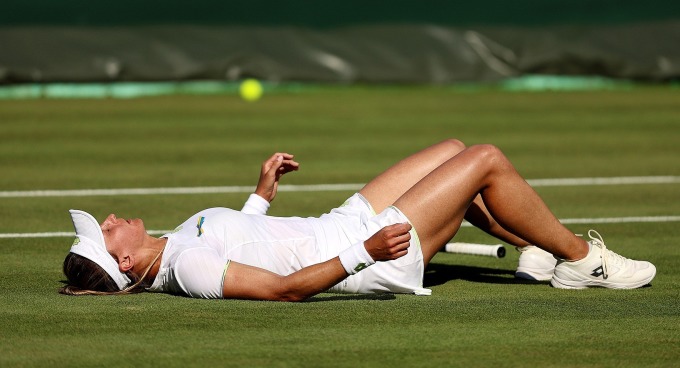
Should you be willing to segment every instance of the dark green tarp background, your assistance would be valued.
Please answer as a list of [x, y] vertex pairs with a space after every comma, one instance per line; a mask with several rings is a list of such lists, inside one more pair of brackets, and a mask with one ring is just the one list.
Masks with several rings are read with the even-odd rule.
[[337, 1], [307, 0], [276, 1], [272, 0], [248, 0], [244, 1], [216, 0], [119, 0], [113, 1], [91, 0], [3, 0], [0, 15], [0, 25], [64, 25], [91, 26], [171, 24], [265, 26], [294, 26], [308, 28], [333, 28], [341, 26], [383, 23], [424, 23], [451, 26], [491, 25], [516, 26], [568, 24], [583, 24], [598, 25], [658, 21], [678, 19], [680, 15], [680, 2], [673, 0], [491, 0], [463, 1], [441, 0], [341, 0]]
[[591, 75], [649, 81], [667, 81], [680, 77], [680, 1], [539, 0], [457, 2], [449, 1], [248, 1], [162, 1], [4, 0], [0, 14], [0, 84], [28, 83], [190, 80], [202, 79], [231, 80], [253, 77], [273, 81], [310, 81], [344, 83], [365, 82], [394, 83], [452, 83], [464, 81], [491, 81], [528, 74]]

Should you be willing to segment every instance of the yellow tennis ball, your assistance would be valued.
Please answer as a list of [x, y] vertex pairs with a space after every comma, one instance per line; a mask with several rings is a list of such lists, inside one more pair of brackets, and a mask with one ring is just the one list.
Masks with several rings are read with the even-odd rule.
[[252, 102], [256, 101], [261, 98], [263, 91], [261, 83], [255, 79], [246, 79], [241, 83], [239, 91], [242, 98], [247, 101]]

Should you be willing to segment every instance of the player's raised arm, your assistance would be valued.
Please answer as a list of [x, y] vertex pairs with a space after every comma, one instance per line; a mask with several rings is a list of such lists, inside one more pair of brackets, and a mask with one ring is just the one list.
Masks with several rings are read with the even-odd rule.
[[223, 298], [286, 301], [301, 301], [329, 289], [350, 275], [360, 271], [377, 261], [387, 261], [396, 259], [406, 254], [409, 246], [411, 224], [395, 224], [383, 228], [363, 243], [358, 243], [344, 251], [339, 256], [324, 262], [307, 267], [286, 276], [282, 276], [263, 269], [234, 262], [230, 264], [224, 277], [223, 290]]
[[294, 156], [287, 153], [276, 153], [263, 162], [261, 169], [258, 183], [255, 192], [251, 194], [241, 211], [245, 213], [254, 214], [259, 214], [263, 215], [267, 213], [270, 205], [277, 193], [279, 179], [285, 174], [291, 171], [297, 171], [300, 164], [293, 160]]
[[278, 185], [280, 178], [285, 174], [292, 171], [297, 171], [299, 168], [299, 163], [293, 160], [294, 159], [294, 155], [286, 153], [275, 153], [270, 158], [263, 162], [261, 169], [259, 181], [255, 191], [255, 193], [269, 202], [273, 201], [277, 193]]

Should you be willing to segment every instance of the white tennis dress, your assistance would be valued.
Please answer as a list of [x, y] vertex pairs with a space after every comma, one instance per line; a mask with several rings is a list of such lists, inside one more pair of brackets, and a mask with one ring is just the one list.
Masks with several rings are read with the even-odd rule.
[[[394, 206], [376, 216], [367, 201], [358, 193], [351, 197], [340, 207], [318, 218], [276, 217], [263, 215], [267, 207], [252, 205], [253, 201], [265, 201], [256, 195], [251, 195], [242, 212], [222, 207], [207, 209], [194, 215], [170, 233], [163, 236], [168, 239], [162, 258], [159, 271], [149, 291], [164, 292], [199, 298], [222, 298], [223, 283], [229, 260], [265, 269], [280, 275], [288, 275], [305, 267], [334, 258], [343, 250], [358, 242], [363, 242], [380, 229], [390, 224], [408, 222], [407, 218]], [[352, 293], [380, 293], [385, 292], [429, 295], [431, 291], [422, 287], [424, 267], [422, 253], [417, 235], [412, 228], [412, 238], [408, 255], [393, 261], [379, 262], [344, 280], [329, 291]]]

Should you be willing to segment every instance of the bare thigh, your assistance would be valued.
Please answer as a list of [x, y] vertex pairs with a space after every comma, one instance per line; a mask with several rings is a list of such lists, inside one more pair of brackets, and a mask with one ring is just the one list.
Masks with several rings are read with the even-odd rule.
[[480, 195], [489, 212], [502, 228], [508, 229], [510, 233], [563, 259], [574, 260], [584, 258], [588, 251], [588, 245], [584, 240], [574, 235], [572, 231], [563, 226], [530, 185], [519, 174], [507, 158], [497, 147], [490, 145], [477, 145], [466, 149], [438, 167], [397, 200], [394, 205], [402, 211], [414, 226], [420, 239], [425, 265], [427, 265], [438, 249], [456, 234], [465, 215], [474, 199]]
[[423, 251], [424, 259], [426, 265], [439, 249], [456, 234], [470, 205], [479, 194], [487, 176], [489, 168], [493, 166], [496, 160], [493, 156], [494, 152], [491, 146], [472, 146], [439, 166], [401, 196], [394, 204], [398, 208], [405, 214], [417, 231]]
[[465, 145], [461, 141], [454, 139], [448, 139], [424, 149], [400, 161], [386, 170], [368, 183], [359, 191], [369, 202], [373, 208], [378, 213], [382, 212], [386, 207], [394, 204], [400, 197], [439, 166], [465, 149]]

